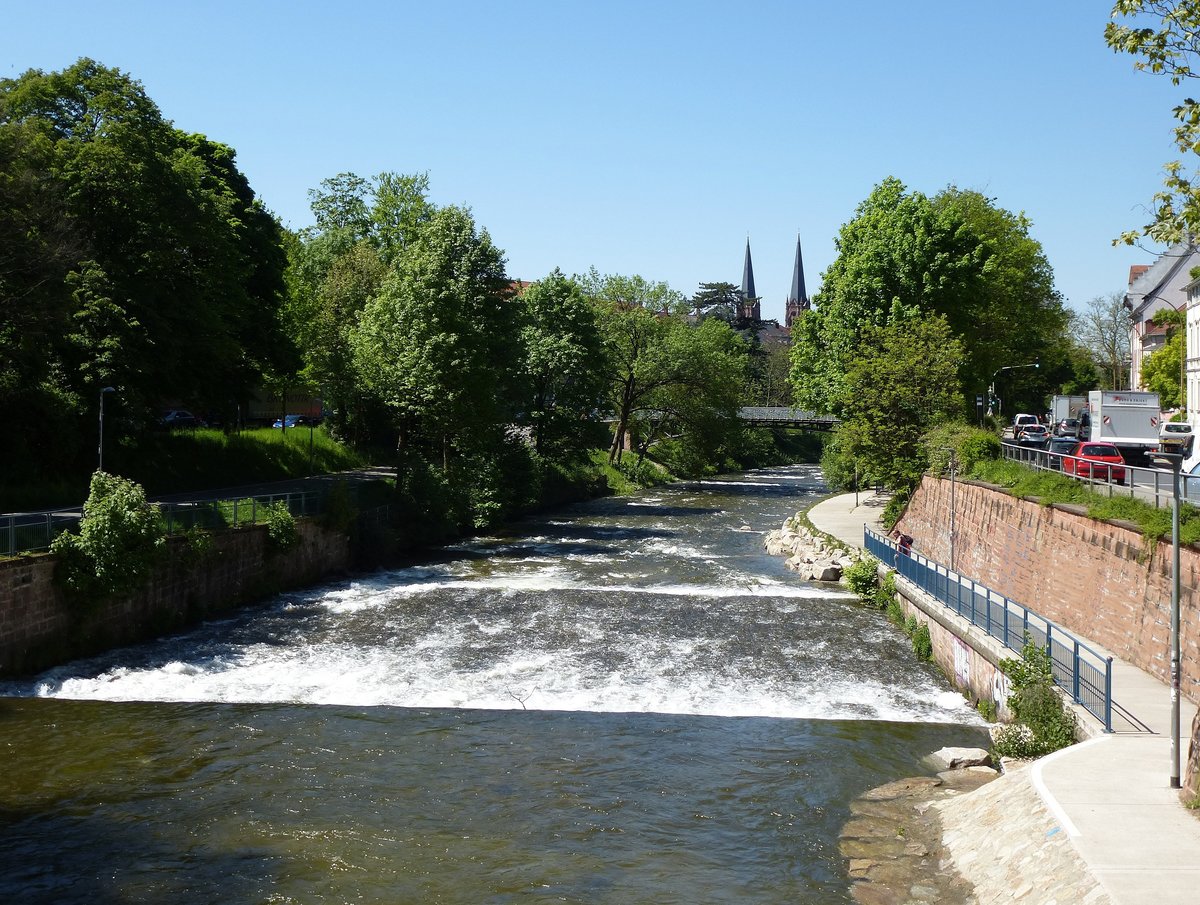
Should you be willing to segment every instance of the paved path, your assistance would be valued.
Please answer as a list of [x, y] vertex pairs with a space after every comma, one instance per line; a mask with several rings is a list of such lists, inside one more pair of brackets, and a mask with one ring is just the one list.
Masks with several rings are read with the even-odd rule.
[[[1178, 791], [1170, 789], [1170, 694], [1168, 686], [1138, 668], [1114, 658], [1114, 732], [1106, 735], [1091, 716], [1077, 709], [1084, 719], [1092, 720], [1089, 740], [1047, 756], [1031, 765], [1031, 781], [1057, 827], [1071, 840], [1088, 869], [1116, 905], [1194, 905], [1200, 901], [1200, 820], [1182, 805]], [[809, 519], [819, 529], [861, 549], [864, 524], [878, 528], [878, 518], [886, 499], [845, 494], [827, 499], [808, 510]], [[1181, 705], [1180, 776], [1185, 767], [1195, 706], [1185, 699]]]

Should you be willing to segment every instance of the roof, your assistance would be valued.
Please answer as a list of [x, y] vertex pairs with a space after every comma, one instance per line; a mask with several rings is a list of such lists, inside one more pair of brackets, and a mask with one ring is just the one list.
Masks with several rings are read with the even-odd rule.
[[[1133, 265], [1130, 272], [1132, 278], [1134, 269], [1141, 267], [1146, 267], [1131, 283], [1125, 296], [1124, 303], [1136, 320], [1143, 318], [1148, 308], [1160, 301], [1177, 308], [1175, 300], [1166, 298], [1164, 294], [1172, 288], [1172, 283], [1177, 281], [1181, 272], [1183, 277], [1187, 279], [1190, 269], [1200, 263], [1200, 251], [1189, 243], [1177, 243], [1150, 265]], [[1173, 288], [1181, 291], [1186, 279]]]

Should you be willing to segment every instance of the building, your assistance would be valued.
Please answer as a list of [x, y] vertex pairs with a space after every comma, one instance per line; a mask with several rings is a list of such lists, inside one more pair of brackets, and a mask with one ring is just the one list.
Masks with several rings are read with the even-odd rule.
[[801, 313], [811, 308], [811, 303], [807, 295], [805, 285], [800, 237], [798, 233], [796, 243], [796, 250], [792, 281], [785, 311], [785, 327], [789, 330]]
[[[1191, 271], [1200, 265], [1200, 249], [1190, 243], [1179, 243], [1171, 248], [1150, 265], [1136, 265], [1130, 268], [1129, 286], [1124, 299], [1125, 307], [1129, 310], [1131, 319], [1130, 346], [1130, 388], [1141, 389], [1141, 370], [1144, 360], [1166, 342], [1166, 331], [1149, 323], [1155, 314], [1167, 308], [1182, 309], [1187, 302], [1187, 287], [1193, 283]], [[1187, 358], [1200, 357], [1200, 351], [1192, 351], [1190, 332]]]
[[739, 316], [740, 320], [752, 324], [757, 324], [761, 322], [761, 300], [757, 295], [754, 283], [753, 267], [749, 239], [747, 238], [745, 253], [742, 283], [739, 293], [741, 301]]

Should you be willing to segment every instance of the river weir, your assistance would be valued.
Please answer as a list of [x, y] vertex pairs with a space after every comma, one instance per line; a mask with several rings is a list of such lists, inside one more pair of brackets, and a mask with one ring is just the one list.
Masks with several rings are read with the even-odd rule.
[[0, 685], [5, 768], [0, 783], [0, 897], [13, 902], [328, 902], [849, 903], [851, 879], [837, 840], [855, 799], [870, 789], [930, 770], [923, 758], [940, 747], [987, 745], [985, 725], [931, 665], [916, 662], [906, 637], [838, 586], [803, 582], [762, 549], [762, 536], [825, 490], [816, 467], [796, 466], [658, 488], [638, 496], [594, 501], [445, 549], [424, 562], [280, 597], [194, 631]]

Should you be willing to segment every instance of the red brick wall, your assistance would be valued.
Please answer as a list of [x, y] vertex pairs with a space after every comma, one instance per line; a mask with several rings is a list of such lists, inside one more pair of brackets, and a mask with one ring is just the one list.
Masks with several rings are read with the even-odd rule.
[[193, 556], [183, 538], [170, 539], [167, 557], [142, 592], [127, 597], [97, 602], [68, 599], [53, 581], [55, 556], [43, 555], [0, 561], [0, 676], [32, 673], [74, 658], [154, 637], [282, 590], [310, 585], [349, 566], [351, 559], [348, 538], [310, 522], [299, 521], [300, 544], [285, 553], [273, 555], [268, 548], [265, 526], [229, 530], [212, 535], [212, 549], [202, 557]]
[[[980, 485], [959, 481], [955, 485], [955, 569], [1108, 649], [1116, 656], [1168, 682], [1171, 584], [1171, 544], [1165, 541], [1147, 545], [1137, 529], [1094, 520], [1070, 506], [1041, 506]], [[914, 550], [942, 563], [949, 563], [951, 481], [925, 476], [899, 526], [914, 539]], [[1181, 552], [1181, 691], [1194, 702], [1200, 699], [1200, 550], [1185, 546]]]

